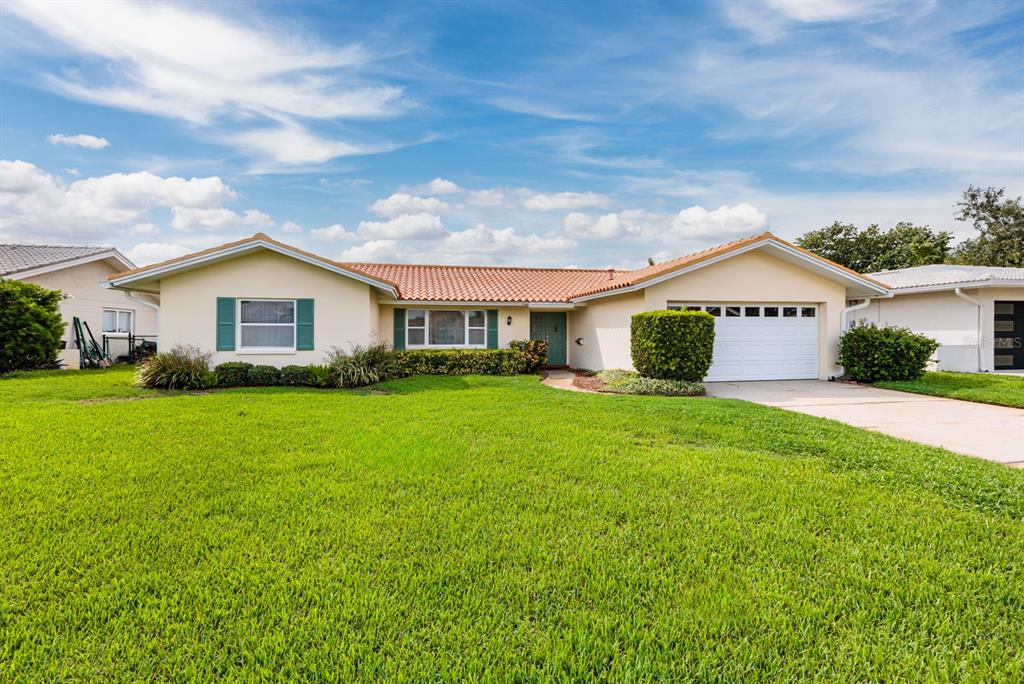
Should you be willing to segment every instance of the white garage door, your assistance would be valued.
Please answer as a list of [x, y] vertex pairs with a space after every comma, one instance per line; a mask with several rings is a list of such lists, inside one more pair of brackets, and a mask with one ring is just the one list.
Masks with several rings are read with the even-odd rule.
[[766, 304], [682, 304], [669, 307], [692, 310], [703, 310], [715, 316], [715, 338], [712, 365], [705, 381], [777, 380], [788, 379], [814, 379], [818, 377], [818, 310], [815, 304]]

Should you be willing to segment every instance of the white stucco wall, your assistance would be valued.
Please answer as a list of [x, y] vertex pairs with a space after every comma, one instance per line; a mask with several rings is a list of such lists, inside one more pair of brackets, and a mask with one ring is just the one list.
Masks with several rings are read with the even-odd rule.
[[[157, 314], [154, 309], [129, 299], [124, 292], [102, 287], [108, 276], [123, 270], [104, 261], [95, 261], [20, 279], [49, 289], [60, 290], [69, 296], [62, 300], [60, 308], [65, 322], [64, 340], [70, 342], [74, 341], [74, 333], [71, 327], [72, 318], [76, 316], [87, 323], [98, 343], [102, 344], [102, 312], [104, 308], [133, 311], [134, 333], [140, 335], [155, 335], [157, 331]], [[109, 348], [113, 357], [127, 353], [127, 340], [112, 339]], [[70, 355], [62, 353], [61, 357], [77, 367], [77, 351], [72, 350]], [[139, 294], [139, 298], [155, 303], [160, 301], [154, 297]]]
[[[630, 346], [630, 333], [631, 315], [646, 310], [642, 291], [603, 298], [588, 302], [586, 306], [572, 311], [568, 315], [568, 355], [569, 365], [575, 368], [597, 370], [620, 368], [632, 369]], [[578, 338], [582, 344], [575, 343]]]
[[964, 293], [982, 304], [980, 339], [978, 323], [978, 307], [956, 296], [953, 290], [923, 293], [897, 295], [889, 299], [875, 300], [866, 308], [851, 315], [852, 319], [887, 325], [903, 326], [933, 338], [941, 344], [936, 356], [935, 369], [962, 372], [990, 371], [994, 369], [993, 345], [994, 333], [994, 301], [1024, 301], [1024, 288], [1013, 288], [987, 288], [963, 289]]
[[[320, 363], [332, 346], [346, 348], [354, 344], [366, 344], [376, 338], [378, 320], [377, 301], [366, 284], [273, 252], [263, 251], [170, 276], [161, 281], [161, 306], [160, 327], [161, 347], [165, 350], [179, 344], [189, 344], [213, 353], [213, 365], [229, 361], [240, 361], [278, 366]], [[237, 349], [238, 334], [235, 351], [216, 352], [216, 301], [219, 297], [285, 299], [310, 298], [314, 300], [314, 351], [248, 353]]]
[[761, 252], [754, 251], [742, 254], [651, 286], [639, 293], [594, 300], [586, 307], [570, 314], [571, 336], [585, 338], [582, 346], [570, 342], [570, 364], [596, 370], [611, 368], [631, 368], [629, 327], [631, 315], [638, 312], [665, 309], [669, 303], [751, 304], [772, 303], [817, 304], [819, 332], [819, 378], [826, 379], [837, 372], [837, 350], [840, 333], [840, 313], [845, 305], [846, 290], [843, 285]]

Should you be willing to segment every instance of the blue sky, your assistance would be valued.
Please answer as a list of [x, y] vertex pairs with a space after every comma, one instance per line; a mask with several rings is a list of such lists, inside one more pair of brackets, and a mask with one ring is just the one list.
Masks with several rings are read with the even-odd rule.
[[967, 184], [1006, 186], [1012, 194], [1024, 193], [1024, 11], [1018, 3], [747, 0], [729, 3], [215, 3], [5, 3], [0, 9], [0, 238], [4, 241], [116, 245], [140, 265], [261, 231], [330, 257], [349, 260], [633, 267], [768, 229], [788, 239], [836, 220], [890, 225], [903, 219], [969, 235], [953, 218], [953, 204]]

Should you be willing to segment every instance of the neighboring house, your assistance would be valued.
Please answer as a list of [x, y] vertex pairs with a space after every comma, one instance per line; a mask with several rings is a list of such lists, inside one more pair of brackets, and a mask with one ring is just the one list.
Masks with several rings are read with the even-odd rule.
[[849, 300], [888, 295], [887, 286], [765, 233], [635, 271], [341, 263], [283, 244], [261, 233], [249, 238], [109, 277], [110, 288], [160, 297], [160, 347], [188, 344], [213, 352], [213, 364], [236, 360], [283, 365], [322, 362], [330, 348], [382, 341], [401, 349], [506, 347], [512, 339], [539, 338], [549, 341], [549, 363], [591, 369], [630, 368], [630, 315], [658, 309], [704, 309], [716, 317], [715, 359], [707, 380], [826, 378], [837, 373], [836, 354]]
[[[25, 245], [21, 244], [0, 244], [0, 278], [25, 281], [64, 293], [60, 308], [65, 322], [64, 349], [74, 349], [74, 332], [71, 327], [72, 318], [76, 316], [88, 324], [98, 343], [102, 344], [102, 336], [107, 335], [112, 358], [127, 353], [128, 333], [153, 337], [157, 334], [157, 299], [151, 296], [141, 297], [105, 287], [108, 276], [135, 267], [132, 263], [115, 249], [110, 247]], [[77, 351], [61, 354], [61, 360], [72, 367], [77, 367]]]
[[940, 264], [868, 274], [873, 278], [886, 282], [891, 287], [892, 297], [871, 301], [867, 307], [853, 314], [851, 318], [886, 324], [905, 326], [935, 339], [940, 343], [936, 367], [940, 370], [971, 372], [1016, 369], [1024, 369], [1024, 268], [944, 265]]

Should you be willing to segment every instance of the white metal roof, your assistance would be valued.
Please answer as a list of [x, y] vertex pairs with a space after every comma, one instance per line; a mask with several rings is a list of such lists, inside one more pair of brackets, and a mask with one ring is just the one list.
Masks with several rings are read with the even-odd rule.
[[1009, 287], [1024, 286], [1024, 268], [936, 264], [910, 268], [893, 270], [866, 274], [870, 277], [888, 284], [896, 291], [912, 289], [952, 289], [956, 287], [1005, 286]]

